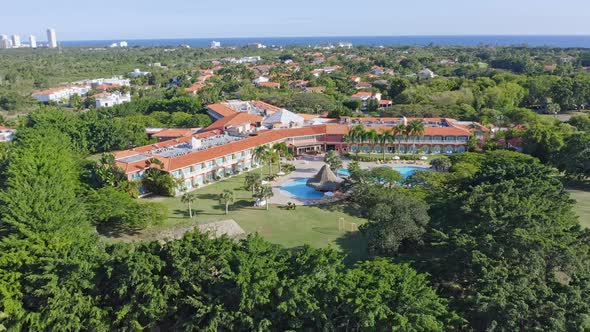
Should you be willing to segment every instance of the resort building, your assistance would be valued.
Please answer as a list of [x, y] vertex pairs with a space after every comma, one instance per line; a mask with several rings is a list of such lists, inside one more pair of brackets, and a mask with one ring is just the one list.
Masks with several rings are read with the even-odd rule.
[[[338, 119], [329, 119], [307, 114], [301, 115], [258, 101], [229, 101], [208, 106], [209, 113], [216, 121], [208, 127], [197, 131], [190, 129], [171, 129], [163, 130], [153, 135], [159, 138], [160, 142], [115, 153], [116, 164], [127, 174], [129, 180], [139, 181], [153, 158], [161, 162], [163, 171], [169, 173], [180, 182], [177, 193], [195, 188], [260, 166], [253, 157], [254, 149], [258, 146], [270, 146], [280, 142], [286, 143], [292, 155], [298, 155], [333, 150], [343, 153], [369, 152], [380, 153], [385, 149], [385, 153], [396, 153], [449, 154], [466, 152], [469, 138], [483, 139], [488, 129], [475, 122], [464, 122], [446, 118], [365, 118], [345, 117]], [[394, 127], [402, 124], [407, 125], [410, 120], [420, 120], [424, 125], [424, 134], [406, 136], [399, 133], [382, 146], [374, 142], [349, 139], [348, 134], [351, 128], [360, 124], [367, 130], [374, 129], [379, 133], [386, 131], [391, 133]]]
[[14, 129], [5, 127], [1, 125], [0, 126], [0, 142], [9, 142], [13, 140], [14, 136], [14, 133], [17, 131]]
[[380, 103], [382, 97], [381, 93], [363, 92], [359, 92], [351, 96], [351, 100], [360, 100], [361, 102], [361, 110], [365, 110], [367, 107], [369, 100], [375, 100]]
[[131, 100], [131, 95], [128, 93], [123, 93], [116, 91], [112, 93], [104, 92], [94, 96], [95, 98], [95, 105], [97, 108], [106, 107], [110, 107], [132, 101]]
[[89, 92], [91, 88], [91, 85], [75, 85], [71, 86], [64, 86], [48, 89], [34, 93], [32, 96], [40, 102], [53, 102], [67, 104], [71, 96], [76, 95], [82, 96]]

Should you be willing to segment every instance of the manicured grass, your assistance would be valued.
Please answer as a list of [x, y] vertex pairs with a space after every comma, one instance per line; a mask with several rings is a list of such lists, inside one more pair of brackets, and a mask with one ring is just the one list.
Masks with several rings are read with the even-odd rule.
[[578, 216], [580, 224], [585, 227], [590, 227], [590, 190], [578, 189], [569, 189], [570, 194], [572, 198], [576, 200], [575, 210]]
[[[196, 214], [191, 221], [188, 217], [187, 205], [182, 203], [179, 197], [149, 197], [142, 200], [163, 203], [170, 209], [170, 215], [162, 224], [149, 227], [132, 235], [125, 235], [127, 240], [147, 240], [154, 239], [158, 233], [165, 230], [184, 229], [191, 225], [230, 219], [234, 220], [247, 232], [252, 233], [257, 232], [273, 243], [280, 244], [288, 248], [298, 247], [306, 244], [315, 247], [323, 247], [331, 245], [347, 254], [350, 260], [356, 260], [366, 256], [366, 242], [358, 232], [351, 232], [339, 231], [339, 218], [344, 218], [345, 222], [354, 223], [361, 225], [364, 220], [347, 213], [345, 204], [337, 204], [317, 206], [299, 206], [294, 210], [286, 210], [284, 206], [270, 204], [268, 212], [264, 207], [254, 207], [251, 193], [243, 188], [245, 173], [241, 175], [195, 190], [198, 199], [193, 205], [193, 210]], [[229, 215], [225, 215], [224, 207], [219, 203], [218, 196], [225, 188], [234, 191], [235, 202], [230, 208]], [[349, 223], [347, 227], [353, 227]]]

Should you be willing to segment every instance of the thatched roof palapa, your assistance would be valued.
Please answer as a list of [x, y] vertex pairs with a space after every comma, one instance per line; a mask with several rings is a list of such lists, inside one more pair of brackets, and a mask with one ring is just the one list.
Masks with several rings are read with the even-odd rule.
[[338, 190], [343, 180], [335, 175], [326, 163], [315, 176], [311, 178], [307, 181], [307, 185], [319, 191], [325, 192]]

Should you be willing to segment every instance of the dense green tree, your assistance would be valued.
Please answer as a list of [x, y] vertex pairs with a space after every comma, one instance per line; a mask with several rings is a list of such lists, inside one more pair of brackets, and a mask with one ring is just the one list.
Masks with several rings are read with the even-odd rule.
[[554, 162], [557, 168], [562, 171], [567, 175], [579, 179], [590, 178], [590, 133], [576, 133], [566, 138], [563, 147], [553, 158]]
[[93, 279], [93, 265], [100, 256], [99, 249], [91, 235], [85, 209], [77, 195], [80, 190], [79, 172], [68, 136], [54, 129], [20, 129], [10, 153], [8, 167], [6, 171], [6, 187], [0, 194], [0, 294], [0, 312], [5, 318], [2, 323], [7, 328], [17, 330], [105, 330], [104, 313], [95, 303]]
[[577, 130], [582, 131], [590, 132], [590, 116], [586, 115], [575, 115], [571, 117], [569, 121], [568, 121], [570, 125], [574, 126]]
[[433, 169], [439, 172], [444, 172], [448, 171], [451, 167], [452, 165], [450, 160], [448, 157], [442, 156], [443, 157], [433, 159], [430, 161], [430, 165], [431, 165]]
[[364, 207], [365, 212], [368, 222], [360, 227], [360, 231], [367, 237], [369, 252], [375, 255], [395, 255], [401, 247], [408, 249], [420, 241], [422, 235], [429, 220], [427, 204], [398, 190], [384, 190], [376, 187], [368, 190], [364, 199], [356, 203]]

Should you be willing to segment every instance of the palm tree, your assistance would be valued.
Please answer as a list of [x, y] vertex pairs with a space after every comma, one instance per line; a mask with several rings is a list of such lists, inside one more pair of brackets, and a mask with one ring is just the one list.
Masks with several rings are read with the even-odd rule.
[[369, 157], [371, 154], [374, 150], [375, 145], [379, 142], [379, 135], [375, 129], [371, 129], [367, 131], [366, 130], [364, 137], [364, 141], [368, 142], [370, 144]]
[[[261, 165], [269, 159], [269, 157], [270, 151], [268, 146], [264, 145], [260, 145], [255, 148], [253, 153], [253, 157], [256, 163], [260, 165]], [[262, 166], [260, 169], [261, 175], [262, 173]]]
[[379, 135], [378, 140], [379, 138], [379, 143], [381, 147], [382, 151], [382, 159], [385, 160], [385, 147], [386, 143], [391, 142], [394, 138], [391, 131], [386, 130], [382, 130], [384, 131], [380, 134]]
[[281, 173], [281, 159], [282, 157], [287, 155], [288, 153], [288, 146], [283, 142], [279, 142], [281, 143], [275, 143], [272, 148], [273, 151], [277, 154], [278, 160], [278, 173]]
[[352, 135], [350, 131], [345, 135], [344, 134], [343, 141], [346, 142], [349, 150], [350, 152], [350, 148], [353, 144], [355, 142], [354, 135]]
[[230, 190], [225, 189], [220, 195], [220, 203], [225, 205], [225, 213], [227, 216], [229, 209], [229, 205], [231, 205], [234, 201], [234, 193]]
[[192, 220], [192, 211], [191, 204], [195, 202], [197, 198], [195, 194], [196, 193], [188, 192], [190, 193], [185, 193], [181, 198], [181, 202], [184, 203], [186, 203], [188, 206], [189, 216]]
[[396, 148], [396, 153], [400, 153], [399, 152], [401, 145], [401, 138], [404, 134], [405, 130], [405, 125], [402, 123], [399, 124], [393, 127], [392, 132], [394, 136], [394, 140], [396, 140], [398, 136], [399, 137], [398, 144]]
[[351, 129], [349, 133], [351, 141], [356, 143], [357, 148], [355, 152], [357, 158], [360, 150], [360, 146], [364, 138], [365, 134], [365, 129], [363, 125], [359, 124], [358, 124], [351, 128]]
[[247, 174], [245, 178], [245, 182], [244, 186], [246, 190], [250, 190], [251, 191], [253, 196], [256, 191], [262, 184], [262, 178], [261, 174], [253, 172]]
[[265, 200], [266, 210], [269, 210], [269, 206], [268, 201], [274, 194], [271, 187], [268, 185], [264, 185], [260, 187], [259, 187], [257, 192], [256, 193], [256, 198], [260, 199]]
[[410, 128], [411, 132], [410, 134], [413, 136], [413, 153], [415, 153], [416, 149], [416, 139], [424, 136], [425, 126], [424, 128], [424, 123], [420, 120], [413, 120], [408, 123], [408, 127]]
[[406, 142], [407, 143], [412, 132], [413, 131], [410, 125], [410, 123], [406, 124], [408, 125], [404, 125], [402, 133], [402, 137]]

